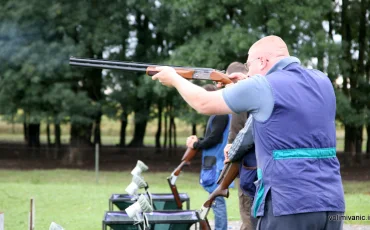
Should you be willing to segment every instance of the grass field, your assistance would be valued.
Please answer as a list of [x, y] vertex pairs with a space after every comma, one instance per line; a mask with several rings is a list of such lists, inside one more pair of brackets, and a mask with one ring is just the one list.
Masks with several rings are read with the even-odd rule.
[[[29, 199], [33, 197], [36, 203], [36, 229], [47, 229], [52, 221], [56, 222], [68, 230], [81, 229], [101, 229], [101, 223], [104, 213], [108, 208], [108, 199], [112, 193], [125, 193], [124, 190], [131, 180], [130, 172], [100, 172], [99, 183], [95, 184], [95, 173], [91, 171], [69, 170], [42, 170], [24, 171], [0, 170], [0, 212], [4, 212], [5, 218], [5, 229], [10, 230], [26, 229], [28, 221]], [[347, 211], [346, 215], [370, 215], [370, 182], [344, 182]], [[177, 181], [179, 192], [187, 192], [191, 198], [191, 209], [199, 209], [208, 196], [198, 183], [198, 175], [191, 173], [183, 173]], [[170, 173], [144, 173], [145, 180], [149, 183], [152, 193], [170, 193], [169, 188], [165, 179]], [[232, 189], [230, 197], [227, 201], [229, 220], [239, 220], [236, 189]], [[345, 223], [354, 224], [370, 224], [370, 221], [353, 221]], [[214, 215], [210, 213], [210, 220]]]

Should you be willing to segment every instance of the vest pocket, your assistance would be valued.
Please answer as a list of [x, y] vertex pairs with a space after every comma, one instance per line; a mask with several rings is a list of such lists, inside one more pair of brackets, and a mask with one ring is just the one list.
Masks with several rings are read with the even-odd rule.
[[257, 180], [257, 167], [250, 167], [246, 166], [244, 162], [242, 160], [241, 166], [239, 171], [240, 177], [240, 186], [244, 194], [246, 194], [251, 197], [253, 198], [255, 195], [256, 190], [256, 186], [254, 182]]
[[217, 179], [216, 157], [214, 156], [205, 156], [204, 158], [202, 167], [200, 175], [200, 183], [203, 187], [207, 187], [212, 185], [216, 183]]

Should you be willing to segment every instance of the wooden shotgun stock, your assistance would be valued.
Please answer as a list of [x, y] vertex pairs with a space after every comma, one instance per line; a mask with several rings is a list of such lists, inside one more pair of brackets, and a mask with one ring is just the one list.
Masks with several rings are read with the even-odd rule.
[[195, 156], [197, 154], [198, 150], [191, 148], [187, 148], [186, 151], [183, 156], [181, 160], [181, 162], [176, 169], [172, 172], [171, 176], [173, 175], [177, 177], [180, 173], [184, 165], [189, 165], [191, 161]]
[[239, 162], [233, 162], [225, 164], [223, 171], [225, 171], [222, 176], [222, 172], [218, 181], [219, 183], [218, 187], [209, 195], [208, 200], [204, 203], [199, 212], [200, 217], [201, 219], [205, 219], [208, 214], [210, 208], [214, 201], [216, 197], [221, 196], [228, 198], [229, 196], [229, 192], [228, 188], [230, 185], [235, 179], [239, 173]]
[[176, 183], [175, 185], [176, 180], [180, 173], [183, 167], [183, 166], [191, 164], [190, 163], [190, 162], [194, 157], [198, 151], [198, 150], [190, 148], [187, 148], [187, 149], [182, 158], [182, 160], [181, 162], [176, 169], [172, 172], [170, 177], [167, 178], [167, 180], [173, 195], [178, 208], [181, 209], [182, 209], [182, 204], [177, 188]]
[[202, 220], [199, 221], [200, 226], [200, 230], [211, 230], [211, 228], [209, 224], [207, 217], [206, 219]]
[[182, 202], [178, 192], [177, 187], [175, 184], [171, 184], [171, 178], [169, 177], [168, 176], [167, 180], [170, 187], [171, 191], [173, 195], [178, 209], [182, 209]]

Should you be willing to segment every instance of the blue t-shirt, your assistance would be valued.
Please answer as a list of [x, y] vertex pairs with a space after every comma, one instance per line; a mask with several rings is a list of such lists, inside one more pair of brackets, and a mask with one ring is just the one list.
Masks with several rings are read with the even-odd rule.
[[[265, 77], [261, 75], [256, 75], [247, 79], [239, 81], [238, 83], [232, 86], [228, 87], [223, 90], [223, 97], [226, 103], [231, 110], [236, 113], [244, 112], [246, 111], [253, 115], [254, 119], [261, 122], [266, 121], [270, 116], [273, 110], [274, 104], [274, 100], [272, 91], [271, 87], [269, 83]], [[267, 74], [268, 74], [279, 69], [283, 69], [288, 65], [292, 63], [300, 63], [299, 59], [292, 57], [288, 57], [281, 60], [272, 67]]]

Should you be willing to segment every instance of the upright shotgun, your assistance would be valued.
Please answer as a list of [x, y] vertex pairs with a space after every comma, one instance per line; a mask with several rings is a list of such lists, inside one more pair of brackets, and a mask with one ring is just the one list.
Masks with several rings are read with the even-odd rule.
[[[156, 68], [162, 65], [131, 62], [112, 61], [97, 59], [87, 59], [83, 58], [69, 57], [69, 64], [73, 66], [78, 66], [95, 68], [104, 69], [112, 69], [132, 71], [146, 72], [147, 75], [152, 76], [159, 72]], [[178, 74], [184, 78], [189, 79], [210, 80], [226, 84], [233, 83], [226, 74], [221, 71], [210, 68], [188, 67], [184, 67], [172, 66]]]
[[219, 184], [217, 188], [209, 195], [208, 200], [204, 203], [199, 212], [200, 219], [204, 220], [207, 216], [210, 209], [216, 197], [221, 196], [228, 198], [229, 196], [229, 192], [228, 188], [230, 185], [235, 179], [239, 173], [239, 162], [233, 162], [225, 164], [224, 168], [221, 173], [217, 183]]
[[191, 160], [192, 160], [198, 151], [198, 150], [191, 148], [187, 148], [187, 149], [182, 158], [181, 162], [177, 167], [171, 174], [167, 179], [169, 185], [173, 195], [178, 208], [181, 209], [182, 209], [182, 203], [178, 192], [177, 187], [175, 183], [182, 169], [185, 165], [189, 165]]

